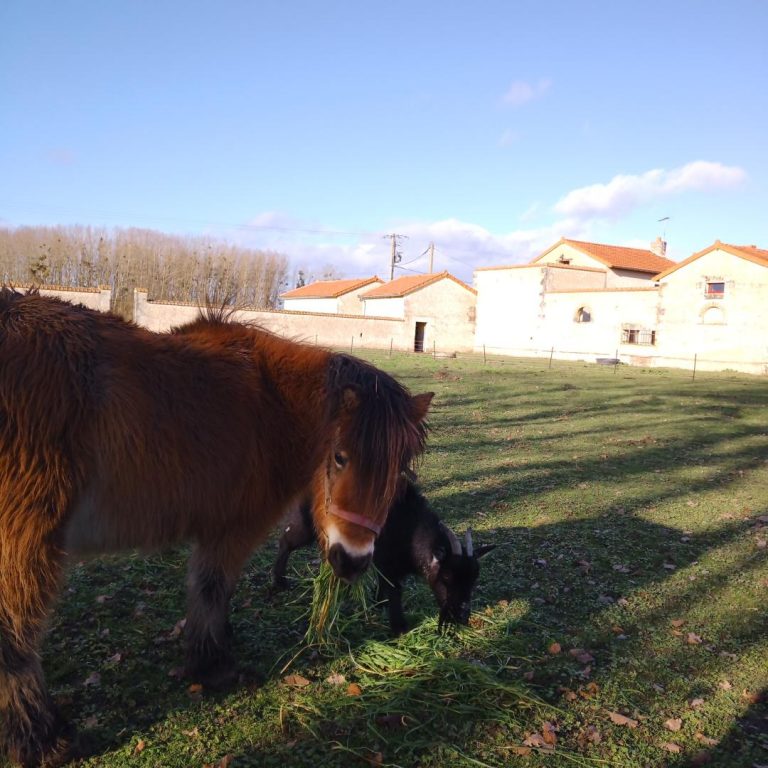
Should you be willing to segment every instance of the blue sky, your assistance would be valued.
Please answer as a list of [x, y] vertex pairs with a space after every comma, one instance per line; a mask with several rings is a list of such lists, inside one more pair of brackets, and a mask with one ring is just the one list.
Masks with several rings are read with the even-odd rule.
[[473, 267], [525, 262], [563, 236], [639, 247], [666, 233], [671, 258], [682, 259], [716, 240], [768, 248], [768, 47], [768, 4], [763, 0], [605, 2], [478, 0], [471, 2], [347, 2], [114, 0], [3, 0], [0, 11], [0, 225], [70, 224], [151, 228], [173, 233], [208, 234], [240, 244], [285, 252], [294, 267], [332, 265], [346, 277], [389, 273], [389, 232], [402, 233], [403, 266], [426, 272], [426, 246], [436, 243], [435, 266], [471, 281]]

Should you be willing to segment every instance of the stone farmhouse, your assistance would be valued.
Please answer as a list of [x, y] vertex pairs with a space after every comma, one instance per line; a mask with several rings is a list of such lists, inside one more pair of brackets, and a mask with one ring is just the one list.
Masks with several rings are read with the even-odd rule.
[[626, 248], [563, 239], [528, 264], [478, 269], [474, 275], [478, 296], [475, 350], [508, 355], [552, 356], [564, 359], [616, 359], [629, 364], [768, 373], [768, 345], [764, 331], [768, 317], [768, 252], [752, 246], [734, 246], [718, 242], [677, 264], [665, 258], [660, 241], [649, 250]]

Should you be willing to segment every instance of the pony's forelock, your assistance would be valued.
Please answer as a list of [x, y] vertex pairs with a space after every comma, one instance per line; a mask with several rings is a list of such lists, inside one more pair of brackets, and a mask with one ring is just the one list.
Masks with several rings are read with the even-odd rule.
[[361, 506], [370, 506], [376, 500], [391, 500], [395, 494], [401, 471], [411, 469], [424, 451], [427, 437], [427, 423], [415, 415], [411, 396], [407, 389], [390, 375], [359, 359], [345, 354], [334, 354], [331, 359], [329, 369], [329, 383], [338, 409], [345, 390], [351, 389], [356, 395], [357, 403], [347, 423], [345, 438], [351, 454], [361, 459], [356, 462], [360, 478], [359, 489]]

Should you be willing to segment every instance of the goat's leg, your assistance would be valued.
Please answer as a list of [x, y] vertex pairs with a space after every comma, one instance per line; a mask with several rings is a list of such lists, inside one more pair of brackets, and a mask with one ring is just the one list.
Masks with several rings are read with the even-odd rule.
[[297, 522], [291, 522], [284, 530], [279, 541], [278, 552], [273, 571], [273, 585], [275, 589], [285, 589], [288, 585], [286, 574], [288, 560], [292, 552], [297, 549], [310, 545], [316, 539], [311, 525], [303, 525]]
[[383, 601], [387, 609], [391, 631], [393, 635], [397, 636], [403, 634], [408, 631], [408, 627], [403, 610], [402, 603], [402, 586], [399, 582], [390, 583], [380, 575], [378, 585], [378, 597], [380, 601]]

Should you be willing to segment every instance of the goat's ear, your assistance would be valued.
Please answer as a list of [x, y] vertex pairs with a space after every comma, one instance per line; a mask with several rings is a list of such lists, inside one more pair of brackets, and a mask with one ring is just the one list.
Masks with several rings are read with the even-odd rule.
[[476, 548], [475, 553], [475, 558], [480, 559], [498, 546], [495, 544], [490, 544], [488, 545], [483, 545]]

